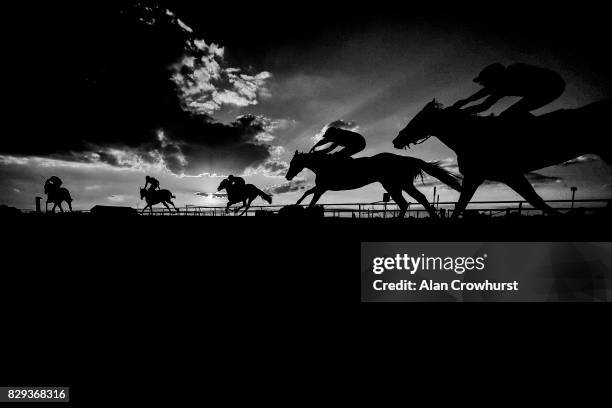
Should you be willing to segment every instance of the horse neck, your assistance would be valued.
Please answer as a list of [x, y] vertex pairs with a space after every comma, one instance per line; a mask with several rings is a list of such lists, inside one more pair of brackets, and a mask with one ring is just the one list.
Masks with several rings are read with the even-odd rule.
[[227, 193], [228, 199], [231, 199], [237, 195], [236, 188], [236, 186], [232, 185], [227, 185], [225, 189], [226, 193]]
[[[457, 115], [449, 115], [445, 117], [436, 118], [431, 134], [439, 139], [443, 143], [456, 152], [462, 148], [461, 143], [457, 135], [466, 132], [464, 128], [467, 121], [463, 120]], [[439, 112], [443, 113], [444, 111]]]
[[319, 172], [326, 164], [326, 157], [309, 156], [306, 162], [305, 163], [304, 167], [309, 169], [315, 173]]
[[154, 200], [156, 197], [158, 193], [157, 194], [157, 190], [146, 190], [145, 193], [145, 198], [147, 199]]
[[59, 193], [60, 189], [60, 187], [57, 187], [51, 184], [46, 187], [47, 195], [55, 195]]

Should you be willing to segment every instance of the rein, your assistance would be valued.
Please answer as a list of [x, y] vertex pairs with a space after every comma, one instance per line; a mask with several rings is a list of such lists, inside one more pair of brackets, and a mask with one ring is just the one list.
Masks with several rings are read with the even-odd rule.
[[[415, 142], [413, 142], [414, 145], [418, 145], [423, 143], [429, 139], [430, 137], [431, 139], [431, 135], [429, 135], [425, 137], [424, 138], [419, 140]], [[407, 145], [403, 148], [406, 150], [409, 149], [409, 145]]]
[[416, 145], [421, 144], [428, 140], [431, 136], [429, 135], [419, 141], [413, 143]]

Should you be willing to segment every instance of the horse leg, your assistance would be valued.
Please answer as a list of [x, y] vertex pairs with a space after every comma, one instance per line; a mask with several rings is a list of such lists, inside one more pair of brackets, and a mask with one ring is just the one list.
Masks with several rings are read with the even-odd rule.
[[309, 208], [310, 208], [314, 207], [323, 194], [327, 191], [323, 189], [317, 187], [313, 194], [313, 197], [309, 204]]
[[141, 211], [141, 214], [143, 214], [145, 210], [149, 207], [148, 203]]
[[534, 207], [540, 209], [546, 213], [551, 214], [560, 214], [560, 212], [547, 204], [536, 192], [524, 175], [517, 175], [506, 178], [503, 180], [507, 185], [513, 189]]
[[247, 206], [247, 199], [243, 200], [243, 201], [241, 206], [234, 209], [234, 213], [238, 213], [240, 209], [241, 209]]
[[477, 189], [484, 180], [485, 179], [474, 177], [466, 176], [463, 180], [461, 193], [458, 201], [455, 206], [451, 219], [456, 219], [465, 209], [475, 193]]
[[173, 206], [176, 211], [177, 215], [180, 212], [178, 208], [176, 207], [172, 201], [173, 200], [168, 200], [169, 203]]
[[238, 213], [238, 211], [242, 208], [246, 206], [246, 200], [244, 200], [240, 206], [233, 209], [234, 214]]
[[316, 191], [318, 187], [314, 187], [306, 191], [303, 195], [296, 203], [296, 205], [298, 205], [308, 196], [312, 194]]
[[249, 208], [251, 204], [254, 199], [255, 198], [249, 198], [247, 202], [246, 203], [244, 211], [238, 216], [240, 216], [244, 215], [247, 211]]
[[403, 190], [413, 198], [426, 209], [429, 214], [431, 218], [438, 218], [437, 212], [433, 205], [429, 203], [424, 194], [422, 194], [413, 184], [408, 184], [403, 187]]
[[62, 203], [60, 200], [59, 204], [59, 208], [61, 213], [65, 212], [64, 211], [62, 207]]
[[67, 201], [67, 202], [70, 212], [73, 212], [71, 204], [71, 201]]
[[392, 198], [399, 207], [400, 211], [397, 218], [404, 218], [408, 207], [408, 203], [402, 194], [402, 189], [395, 185], [383, 184], [383, 186], [391, 196]]
[[171, 209], [165, 201], [162, 201], [162, 203], [170, 212], [171, 214]]

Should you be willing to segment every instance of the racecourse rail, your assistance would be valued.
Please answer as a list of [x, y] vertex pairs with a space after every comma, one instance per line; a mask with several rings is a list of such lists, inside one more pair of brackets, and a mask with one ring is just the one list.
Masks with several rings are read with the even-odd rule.
[[[397, 204], [393, 203], [376, 202], [372, 203], [348, 203], [316, 204], [322, 208], [325, 217], [388, 218], [395, 217], [399, 211]], [[473, 201], [468, 205], [467, 214], [473, 216], [477, 215], [493, 217], [515, 215], [540, 215], [543, 211], [535, 209], [525, 201]], [[545, 201], [552, 207], [562, 212], [574, 211], [589, 214], [612, 211], [612, 198], [607, 199], [553, 200]], [[215, 217], [236, 216], [241, 213], [242, 209], [236, 214], [231, 208], [229, 213], [225, 213], [225, 206], [208, 206], [188, 205], [179, 208], [179, 213], [163, 208], [154, 208], [151, 214], [147, 208], [143, 215], [148, 216], [211, 216]], [[244, 215], [248, 216], [263, 216], [275, 214], [286, 205], [252, 205]], [[420, 204], [410, 202], [406, 217], [423, 218], [429, 216]], [[456, 202], [436, 202], [435, 206], [442, 217], [451, 215]], [[300, 206], [307, 207], [308, 203]]]

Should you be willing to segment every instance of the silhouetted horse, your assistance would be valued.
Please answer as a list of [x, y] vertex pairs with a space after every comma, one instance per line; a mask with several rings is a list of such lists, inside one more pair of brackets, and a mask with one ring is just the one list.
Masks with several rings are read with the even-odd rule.
[[232, 185], [228, 179], [224, 179], [218, 187], [217, 191], [226, 190], [228, 199], [228, 201], [225, 212], [229, 212], [231, 205], [241, 202], [244, 204], [233, 211], [238, 212], [241, 208], [245, 207], [244, 211], [239, 215], [244, 215], [250, 206], [253, 200], [260, 197], [270, 204], [273, 202], [271, 196], [265, 193], [252, 184], [246, 184], [243, 186], [238, 186]]
[[316, 174], [315, 187], [305, 192], [296, 204], [300, 204], [308, 195], [314, 194], [309, 206], [313, 207], [323, 194], [328, 190], [337, 191], [357, 189], [372, 183], [379, 182], [389, 193], [400, 209], [399, 218], [403, 218], [409, 205], [402, 195], [402, 189], [424, 207], [432, 217], [437, 217], [436, 211], [421, 192], [414, 187], [414, 181], [420, 174], [421, 178], [424, 172], [457, 190], [461, 188], [459, 181], [453, 175], [442, 168], [436, 163], [429, 163], [416, 158], [397, 155], [390, 153], [381, 153], [370, 157], [350, 158], [338, 158], [331, 155], [325, 155], [314, 153], [301, 153], [296, 151], [290, 163], [286, 178], [291, 180], [306, 167]]
[[466, 207], [478, 187], [487, 179], [505, 183], [528, 201], [534, 207], [550, 213], [556, 212], [535, 191], [524, 175], [529, 172], [566, 161], [587, 153], [598, 154], [607, 164], [612, 164], [612, 152], [609, 148], [609, 136], [601, 131], [610, 128], [610, 118], [612, 114], [612, 100], [597, 102], [578, 109], [556, 111], [545, 115], [520, 118], [479, 117], [451, 108], [444, 109], [435, 99], [412, 119], [393, 141], [393, 146], [400, 149], [423, 142], [434, 135], [456, 152], [459, 169], [464, 176], [461, 194], [452, 217], [457, 217]]
[[141, 210], [141, 214], [145, 211], [146, 207], [150, 209], [150, 213], [152, 214], [152, 206], [161, 203], [168, 209], [171, 210], [171, 209], [168, 205], [168, 203], [172, 205], [178, 214], [179, 209], [175, 206], [171, 199], [176, 198], [170, 191], [165, 189], [159, 190], [148, 190], [144, 188], [140, 188], [140, 194], [141, 200], [145, 198], [147, 205]]
[[47, 181], [44, 187], [44, 192], [47, 196], [46, 207], [46, 212], [48, 212], [48, 203], [53, 203], [54, 204], [51, 211], [54, 212], [56, 207], [59, 206], [60, 211], [63, 212], [63, 209], [61, 204], [64, 200], [68, 204], [69, 210], [72, 212], [71, 202], [73, 201], [69, 192], [65, 187], [59, 187], [59, 188], [52, 183]]

